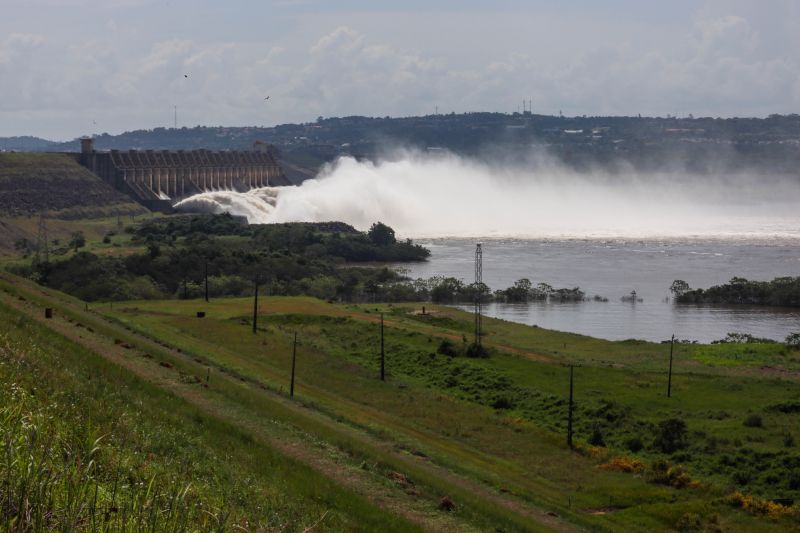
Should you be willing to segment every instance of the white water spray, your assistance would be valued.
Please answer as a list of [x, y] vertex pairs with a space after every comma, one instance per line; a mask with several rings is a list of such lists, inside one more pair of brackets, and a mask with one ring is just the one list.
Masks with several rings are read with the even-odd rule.
[[268, 187], [253, 189], [244, 193], [230, 190], [209, 191], [192, 196], [177, 203], [174, 207], [179, 210], [207, 212], [218, 214], [227, 213], [237, 216], [246, 217], [249, 223], [266, 223], [271, 222], [270, 217], [275, 207], [280, 188]]
[[421, 154], [410, 154], [398, 160], [375, 163], [342, 158], [324, 168], [317, 177], [298, 186], [256, 189], [245, 193], [222, 191], [199, 194], [177, 204], [176, 208], [246, 216], [250, 223], [344, 221], [362, 230], [381, 220], [405, 237], [480, 236], [551, 238], [578, 237], [625, 237], [629, 238], [707, 236], [768, 238], [773, 237], [800, 238], [800, 183], [779, 183], [758, 187], [756, 179], [742, 175], [720, 181], [707, 176], [694, 178], [672, 174], [640, 176], [633, 173], [618, 175], [603, 173], [580, 174], [555, 165], [535, 170], [494, 166], [451, 155], [434, 157]]

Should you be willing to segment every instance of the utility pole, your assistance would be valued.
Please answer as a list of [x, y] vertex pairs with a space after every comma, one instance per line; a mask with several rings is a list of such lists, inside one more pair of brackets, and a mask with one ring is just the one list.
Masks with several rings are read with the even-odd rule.
[[208, 274], [208, 260], [206, 257], [204, 264], [204, 281], [205, 297], [205, 301], [209, 303], [209, 297]]
[[481, 296], [482, 278], [482, 244], [478, 243], [476, 247], [475, 258], [475, 287], [476, 291], [474, 307], [475, 333], [475, 346], [481, 346], [481, 336], [482, 320], [481, 316], [482, 308]]
[[570, 365], [569, 397], [568, 412], [567, 437], [567, 442], [570, 449], [573, 449], [573, 380], [573, 372], [574, 368], [573, 365]]
[[381, 358], [380, 363], [380, 377], [381, 381], [385, 381], [385, 361], [384, 338], [384, 317], [382, 312], [381, 315], [381, 324], [380, 331], [381, 335], [380, 350], [380, 354]]
[[674, 333], [671, 338], [670, 347], [669, 371], [668, 374], [668, 393], [667, 395], [669, 399], [671, 396], [671, 380], [672, 376], [673, 358], [673, 354], [675, 335], [674, 337]]
[[290, 397], [294, 396], [295, 373], [296, 365], [296, 361], [297, 339], [297, 334], [295, 331], [294, 336], [292, 358], [291, 376], [290, 389]]
[[259, 276], [257, 273], [255, 280], [254, 300], [253, 315], [253, 321], [252, 330], [253, 334], [256, 334], [257, 328], [258, 306], [258, 298], [259, 280]]

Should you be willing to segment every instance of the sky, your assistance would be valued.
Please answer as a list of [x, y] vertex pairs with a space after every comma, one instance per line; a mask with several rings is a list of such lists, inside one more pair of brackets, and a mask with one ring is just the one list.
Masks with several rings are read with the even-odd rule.
[[765, 116], [772, 113], [797, 113], [800, 106], [800, 3], [795, 0], [561, 0], [406, 0], [402, 2], [339, 0], [0, 0], [0, 136], [33, 135], [63, 141], [87, 134], [173, 126], [177, 106], [177, 126], [268, 126], [334, 116], [403, 116], [480, 111], [520, 111], [523, 99], [530, 100], [533, 113], [579, 115]]

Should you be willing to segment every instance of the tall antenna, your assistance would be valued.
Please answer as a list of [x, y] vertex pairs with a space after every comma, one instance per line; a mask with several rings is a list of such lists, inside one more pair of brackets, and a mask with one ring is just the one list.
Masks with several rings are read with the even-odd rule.
[[481, 305], [482, 307], [481, 298], [482, 276], [482, 244], [478, 243], [476, 247], [475, 256], [475, 286], [476, 290], [474, 311], [475, 315], [475, 345], [480, 346], [481, 344]]

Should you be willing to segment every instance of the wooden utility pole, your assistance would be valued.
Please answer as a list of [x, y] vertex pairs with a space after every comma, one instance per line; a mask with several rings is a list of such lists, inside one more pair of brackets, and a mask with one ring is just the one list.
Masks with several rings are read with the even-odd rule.
[[567, 441], [568, 445], [572, 450], [573, 446], [573, 377], [573, 373], [574, 367], [570, 364], [569, 397], [568, 410], [567, 433]]
[[381, 312], [381, 321], [380, 334], [381, 332], [380, 353], [381, 358], [380, 365], [380, 379], [385, 382], [385, 362], [384, 339], [384, 316]]
[[671, 396], [671, 380], [672, 376], [673, 358], [673, 354], [675, 335], [674, 337], [674, 333], [671, 338], [670, 347], [669, 371], [668, 374], [668, 393], [667, 395], [669, 399]]
[[295, 331], [294, 336], [292, 359], [291, 376], [290, 389], [290, 397], [294, 396], [295, 373], [296, 365], [296, 360], [297, 338], [297, 334]]
[[253, 315], [253, 320], [252, 331], [255, 335], [257, 331], [258, 304], [259, 277], [257, 273], [255, 280], [254, 300]]
[[206, 259], [204, 263], [204, 275], [205, 301], [209, 303], [209, 296], [208, 275], [208, 260]]

